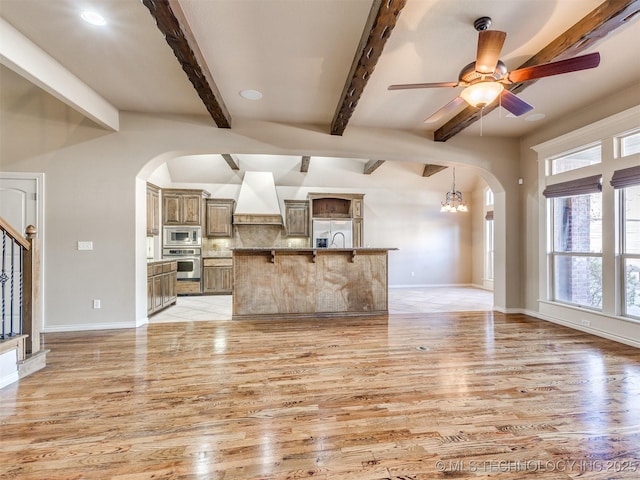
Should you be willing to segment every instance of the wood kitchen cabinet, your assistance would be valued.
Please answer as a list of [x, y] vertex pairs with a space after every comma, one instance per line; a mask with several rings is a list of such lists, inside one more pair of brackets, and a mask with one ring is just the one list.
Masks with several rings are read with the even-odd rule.
[[203, 190], [181, 189], [164, 189], [162, 193], [163, 203], [163, 225], [202, 225], [203, 221], [204, 200], [210, 196], [209, 192]]
[[286, 236], [291, 237], [309, 237], [309, 201], [288, 200], [284, 200], [285, 208]]
[[353, 247], [358, 248], [363, 247], [363, 218], [354, 218], [352, 222], [352, 235]]
[[150, 183], [147, 183], [146, 193], [147, 213], [147, 236], [159, 235], [160, 227], [160, 188]]
[[208, 199], [206, 202], [206, 229], [205, 227], [206, 236], [210, 238], [231, 238], [233, 235], [232, 221], [235, 204], [235, 200], [231, 199]]
[[350, 193], [308, 193], [310, 217], [310, 224], [315, 219], [325, 220], [328, 219], [351, 219], [352, 223], [352, 239], [354, 248], [359, 248], [363, 246], [364, 242], [364, 194]]
[[363, 194], [355, 194], [353, 199], [351, 201], [351, 215], [353, 219], [363, 219]]
[[177, 292], [176, 288], [177, 282], [177, 263], [175, 260], [171, 261], [162, 260], [148, 263], [147, 268], [147, 314], [150, 315], [176, 303], [177, 297]]
[[203, 258], [203, 293], [208, 294], [231, 294], [233, 285], [232, 266], [232, 258]]

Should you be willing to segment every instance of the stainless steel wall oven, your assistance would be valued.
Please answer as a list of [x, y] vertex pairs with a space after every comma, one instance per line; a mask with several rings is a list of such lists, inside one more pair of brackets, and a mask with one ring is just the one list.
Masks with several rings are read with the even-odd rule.
[[201, 248], [163, 248], [163, 258], [165, 259], [177, 261], [177, 277], [178, 281], [185, 280], [199, 281], [201, 277]]

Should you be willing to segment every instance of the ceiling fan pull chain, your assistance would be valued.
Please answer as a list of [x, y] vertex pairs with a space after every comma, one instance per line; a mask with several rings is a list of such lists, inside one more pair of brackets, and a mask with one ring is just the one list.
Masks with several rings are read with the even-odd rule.
[[480, 135], [482, 138], [483, 134], [483, 113], [484, 107], [481, 107], [480, 112]]

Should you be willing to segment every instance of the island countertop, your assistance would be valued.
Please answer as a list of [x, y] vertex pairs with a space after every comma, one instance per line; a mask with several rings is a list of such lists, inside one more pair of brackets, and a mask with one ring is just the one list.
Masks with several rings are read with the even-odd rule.
[[236, 248], [232, 249], [232, 255], [271, 255], [273, 262], [276, 256], [289, 255], [312, 255], [314, 258], [318, 255], [347, 254], [353, 257], [359, 254], [363, 255], [377, 253], [386, 253], [393, 250], [398, 250], [397, 248], [375, 247], [339, 248], [330, 247], [324, 248], [311, 248], [281, 247], [267, 248], [251, 247], [245, 248]]
[[397, 248], [362, 247], [358, 248], [233, 248], [233, 319], [252, 318], [318, 316], [323, 317], [354, 315], [378, 315], [388, 313], [388, 252]]
[[234, 248], [230, 250], [233, 252], [267, 252], [274, 251], [278, 253], [297, 252], [303, 253], [316, 251], [317, 252], [336, 252], [367, 251], [385, 251], [398, 250], [398, 248], [378, 247], [364, 247], [342, 248], [331, 247], [321, 248], [314, 248], [306, 247], [302, 248], [292, 247], [244, 247], [242, 248]]

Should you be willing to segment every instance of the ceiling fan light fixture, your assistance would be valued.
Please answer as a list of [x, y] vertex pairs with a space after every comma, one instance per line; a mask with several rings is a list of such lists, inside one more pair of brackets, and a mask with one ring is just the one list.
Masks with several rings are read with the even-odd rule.
[[465, 88], [460, 94], [460, 95], [468, 104], [477, 108], [482, 108], [491, 103], [502, 93], [504, 87], [501, 83], [488, 81], [486, 82], [481, 82], [473, 84]]

